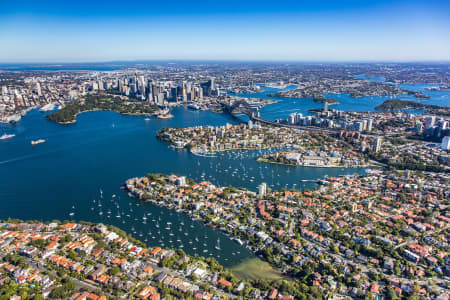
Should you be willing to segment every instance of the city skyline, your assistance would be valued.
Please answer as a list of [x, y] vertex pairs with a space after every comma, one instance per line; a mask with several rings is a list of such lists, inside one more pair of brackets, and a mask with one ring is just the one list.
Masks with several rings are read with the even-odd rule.
[[0, 41], [3, 46], [0, 50], [0, 63], [31, 62], [35, 63], [96, 62], [148, 60], [196, 60], [251, 61], [325, 61], [330, 62], [353, 61], [450, 61], [449, 17], [450, 5], [445, 1], [374, 1], [368, 4], [352, 1], [315, 3], [311, 1], [285, 1], [281, 3], [229, 1], [225, 4], [206, 1], [160, 3], [135, 1], [126, 5], [120, 2], [92, 3], [85, 1], [74, 3], [59, 3], [55, 1], [47, 1], [36, 3], [26, 1], [19, 5], [15, 3], [2, 3], [0, 15]]

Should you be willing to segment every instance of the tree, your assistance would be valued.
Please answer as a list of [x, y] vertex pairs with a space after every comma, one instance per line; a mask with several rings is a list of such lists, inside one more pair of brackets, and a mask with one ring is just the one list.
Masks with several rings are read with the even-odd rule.
[[115, 265], [116, 266], [113, 266], [110, 270], [110, 275], [113, 276], [119, 273], [120, 272], [120, 268], [119, 267]]
[[394, 289], [390, 288], [388, 288], [387, 293], [387, 299], [390, 300], [396, 300], [400, 298], [397, 295], [397, 294]]

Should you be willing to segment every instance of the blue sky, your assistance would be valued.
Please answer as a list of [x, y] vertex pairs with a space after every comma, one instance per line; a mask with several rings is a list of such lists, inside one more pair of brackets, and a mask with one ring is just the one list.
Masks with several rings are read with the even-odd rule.
[[173, 59], [305, 61], [450, 61], [450, 1], [417, 0], [401, 1], [352, 1], [348, 0], [320, 1], [269, 1], [265, 0], [255, 1], [234, 0], [220, 1], [205, 0], [199, 1], [137, 1], [133, 0], [83, 1], [22, 1], [0, 0], [0, 62], [81, 62], [122, 60]]

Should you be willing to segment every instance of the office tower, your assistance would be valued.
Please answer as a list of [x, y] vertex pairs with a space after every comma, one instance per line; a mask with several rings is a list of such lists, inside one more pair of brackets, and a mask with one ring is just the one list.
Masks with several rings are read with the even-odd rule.
[[436, 117], [434, 116], [428, 116], [425, 120], [425, 128], [428, 129], [434, 127], [436, 119]]
[[187, 93], [186, 88], [183, 83], [182, 90], [182, 95], [183, 101], [186, 101], [187, 99]]
[[211, 96], [216, 89], [215, 85], [214, 78], [212, 78], [208, 81], [200, 84], [203, 90], [203, 95], [207, 96]]
[[177, 91], [177, 87], [172, 87], [171, 90], [171, 98], [173, 102], [176, 102], [177, 100], [178, 95]]

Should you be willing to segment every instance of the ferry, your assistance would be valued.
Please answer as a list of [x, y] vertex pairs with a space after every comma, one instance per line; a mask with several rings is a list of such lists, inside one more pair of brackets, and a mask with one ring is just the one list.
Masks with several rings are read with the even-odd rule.
[[205, 157], [209, 157], [214, 158], [212, 157], [217, 157], [216, 153], [207, 151], [208, 150], [198, 149], [194, 149], [190, 151], [192, 152], [191, 153], [197, 156]]
[[16, 134], [5, 134], [7, 133], [4, 134], [0, 136], [0, 140], [4, 140], [9, 139], [16, 136], [14, 135]]
[[160, 114], [156, 117], [159, 119], [168, 119], [173, 118], [173, 115], [169, 113], [165, 114]]
[[44, 139], [40, 139], [36, 140], [32, 140], [31, 142], [31, 145], [34, 145], [32, 146], [46, 142], [46, 140]]

